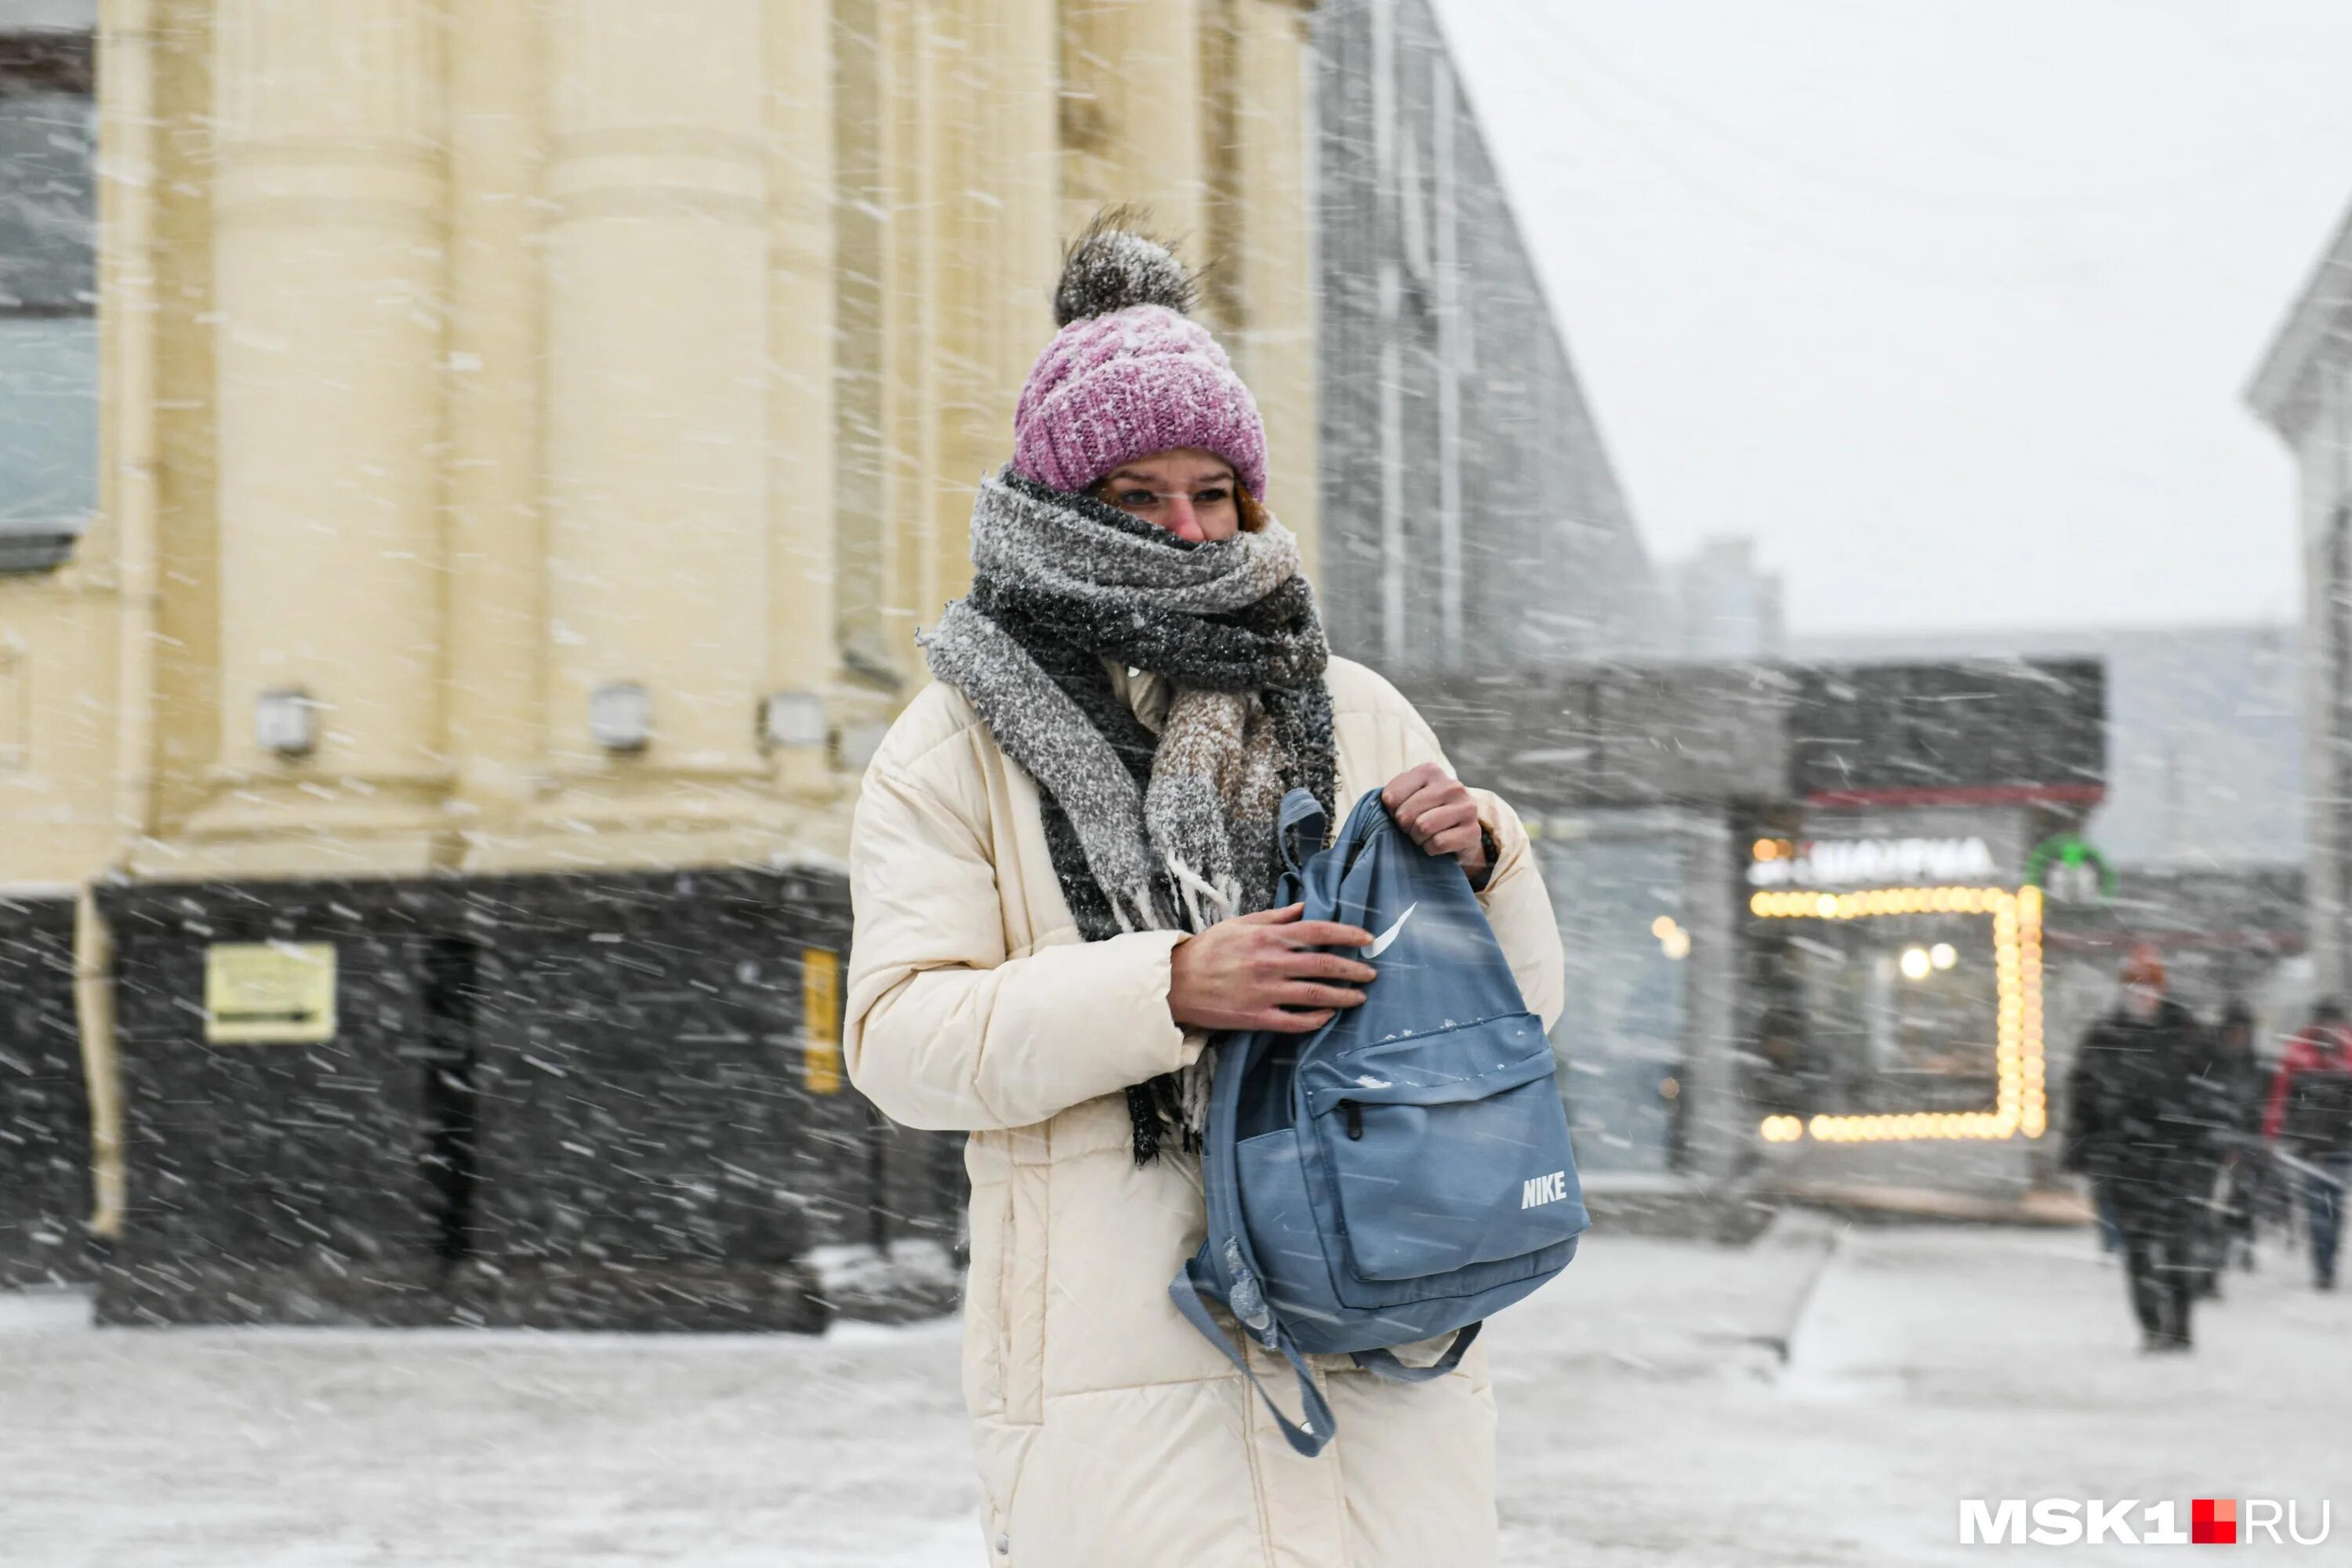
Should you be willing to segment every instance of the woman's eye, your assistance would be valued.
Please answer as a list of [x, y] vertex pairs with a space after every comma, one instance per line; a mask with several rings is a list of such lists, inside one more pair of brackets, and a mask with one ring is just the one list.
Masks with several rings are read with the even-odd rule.
[[1227, 488], [1213, 487], [1195, 493], [1191, 499], [1196, 507], [1204, 507], [1223, 504], [1230, 499], [1231, 493]]
[[1156, 493], [1146, 489], [1129, 489], [1118, 492], [1118, 500], [1122, 507], [1139, 507], [1150, 505], [1158, 500]]

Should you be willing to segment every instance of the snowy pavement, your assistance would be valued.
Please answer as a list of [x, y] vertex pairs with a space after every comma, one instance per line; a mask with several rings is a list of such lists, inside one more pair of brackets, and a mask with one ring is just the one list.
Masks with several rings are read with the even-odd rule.
[[[2340, 1562], [2351, 1521], [2352, 1297], [2315, 1297], [2280, 1254], [2203, 1318], [2195, 1358], [2147, 1361], [2134, 1353], [2119, 1279], [2080, 1231], [1867, 1230], [1844, 1232], [1829, 1267], [1801, 1227], [1753, 1249], [1600, 1237], [1557, 1285], [1497, 1320], [1489, 1332], [1501, 1402], [1505, 1556], [1511, 1564], [1910, 1564], [1983, 1560], [1956, 1542], [1962, 1497], [2333, 1498], [2335, 1542], [2289, 1558]], [[0, 1561], [33, 1568], [963, 1568], [982, 1563], [957, 1388], [954, 1326], [842, 1330], [822, 1340], [321, 1331], [88, 1331], [66, 1311], [0, 1304]], [[2145, 1559], [2150, 1549], [2022, 1549], [2085, 1563]], [[1774, 1345], [1802, 1304], [1787, 1366]]]

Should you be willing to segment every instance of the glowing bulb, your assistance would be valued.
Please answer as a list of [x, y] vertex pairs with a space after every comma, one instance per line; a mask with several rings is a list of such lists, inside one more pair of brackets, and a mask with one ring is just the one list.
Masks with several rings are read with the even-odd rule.
[[1905, 950], [1899, 960], [1901, 973], [1909, 980], [1917, 981], [1923, 979], [1931, 972], [1932, 961], [1927, 951], [1917, 946]]
[[1951, 970], [1958, 962], [1957, 950], [1950, 942], [1938, 942], [1929, 950], [1929, 957], [1934, 968], [1937, 970]]

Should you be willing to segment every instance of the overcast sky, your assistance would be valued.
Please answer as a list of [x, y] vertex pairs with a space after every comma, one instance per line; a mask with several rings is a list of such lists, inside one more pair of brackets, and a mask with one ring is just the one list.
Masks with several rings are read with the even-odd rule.
[[1653, 554], [1673, 558], [1711, 534], [1750, 533], [1786, 582], [1792, 630], [1831, 632], [2292, 618], [2297, 595], [2289, 459], [2241, 398], [2250, 373], [2352, 195], [2352, 5], [2338, 0], [1435, 0]]

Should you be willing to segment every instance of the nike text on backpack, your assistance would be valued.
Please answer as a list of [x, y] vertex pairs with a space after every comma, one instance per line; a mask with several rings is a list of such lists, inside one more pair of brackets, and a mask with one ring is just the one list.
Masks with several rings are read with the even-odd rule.
[[[1398, 829], [1375, 791], [1358, 801], [1335, 844], [1301, 863], [1299, 845], [1320, 843], [1328, 817], [1304, 790], [1283, 802], [1280, 836], [1287, 867], [1276, 903], [1305, 903], [1304, 919], [1342, 921], [1380, 933], [1364, 953], [1381, 959], [1365, 1001], [1307, 1037], [1263, 1032], [1222, 1036], [1202, 1152], [1207, 1239], [1170, 1286], [1176, 1307], [1251, 1380], [1297, 1452], [1318, 1455], [1334, 1434], [1333, 1415], [1304, 1358], [1312, 1353], [1351, 1353], [1360, 1367], [1396, 1382], [1422, 1382], [1454, 1369], [1486, 1316], [1528, 1294], [1565, 1268], [1587, 1224], [1549, 1047], [1457, 862], [1426, 854]], [[1203, 1302], [1223, 1303], [1248, 1335], [1286, 1359], [1298, 1381], [1304, 1421], [1286, 1417]], [[1408, 1367], [1391, 1350], [1451, 1331], [1456, 1338], [1433, 1365]]]

